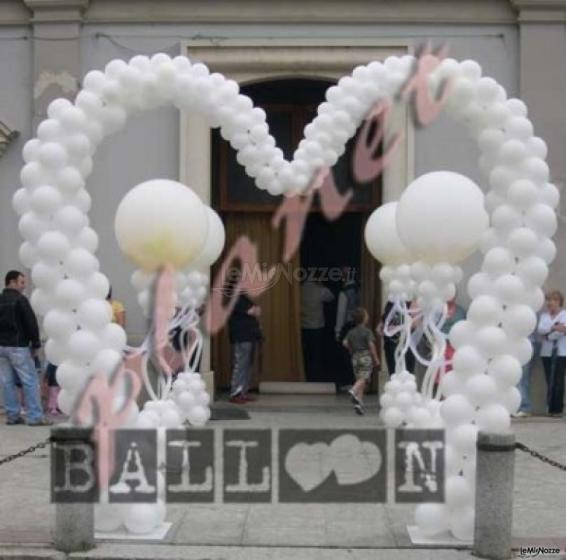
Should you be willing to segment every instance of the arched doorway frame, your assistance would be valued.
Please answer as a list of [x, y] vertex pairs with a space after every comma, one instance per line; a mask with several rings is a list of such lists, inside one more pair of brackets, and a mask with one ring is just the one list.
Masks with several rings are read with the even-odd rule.
[[[356, 66], [367, 64], [367, 60], [383, 60], [389, 56], [400, 56], [414, 53], [409, 41], [398, 39], [384, 41], [372, 39], [327, 39], [310, 40], [278, 39], [238, 40], [234, 39], [220, 40], [215, 39], [186, 41], [181, 44], [181, 53], [193, 60], [205, 63], [212, 72], [219, 72], [243, 85], [255, 82], [285, 78], [317, 78], [337, 81], [343, 76], [349, 75]], [[179, 180], [194, 189], [205, 203], [211, 204], [211, 138], [209, 125], [203, 117], [180, 112], [180, 135]], [[397, 132], [403, 132], [403, 137], [394, 156], [383, 173], [383, 202], [397, 200], [405, 187], [414, 178], [414, 128], [406, 102], [396, 103], [390, 115], [388, 127], [385, 134], [386, 141]], [[211, 358], [209, 337], [205, 337], [201, 366], [201, 370], [206, 377], [210, 376]], [[206, 384], [213, 387], [213, 379], [208, 379]]]

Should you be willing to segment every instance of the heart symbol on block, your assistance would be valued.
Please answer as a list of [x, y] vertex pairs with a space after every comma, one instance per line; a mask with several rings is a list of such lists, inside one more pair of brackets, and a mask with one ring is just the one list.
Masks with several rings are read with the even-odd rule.
[[362, 441], [357, 437], [350, 434], [340, 436], [333, 441], [329, 450], [329, 456], [333, 463], [333, 469], [340, 485], [349, 485], [358, 484], [370, 479], [378, 472], [382, 464], [382, 454], [378, 448], [374, 443], [367, 441]]
[[370, 479], [378, 472], [382, 464], [382, 454], [375, 444], [367, 441], [361, 441], [357, 436], [346, 434], [336, 438], [330, 445], [319, 443], [310, 445], [302, 443], [297, 444], [290, 449], [285, 459], [285, 467], [288, 473], [305, 492], [309, 492], [323, 483], [334, 470], [337, 480], [340, 485], [349, 485], [358, 484]]
[[326, 459], [329, 451], [329, 446], [323, 443], [319, 443], [311, 445], [302, 443], [293, 446], [289, 451], [285, 459], [285, 468], [293, 480], [301, 487], [304, 492], [309, 492], [323, 483], [332, 472], [332, 463]]

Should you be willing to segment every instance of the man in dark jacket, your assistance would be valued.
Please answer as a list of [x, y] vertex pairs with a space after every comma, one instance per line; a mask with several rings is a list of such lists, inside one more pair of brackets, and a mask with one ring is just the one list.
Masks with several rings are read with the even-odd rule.
[[22, 424], [23, 420], [20, 415], [20, 408], [16, 391], [16, 378], [20, 381], [23, 389], [28, 425], [35, 426], [49, 425], [51, 423], [44, 419], [39, 392], [39, 383], [33, 359], [40, 347], [39, 330], [35, 315], [28, 300], [23, 294], [26, 284], [26, 277], [21, 272], [12, 270], [6, 274], [5, 281], [5, 288], [0, 297], [0, 373], [4, 394], [5, 407], [8, 425]]
[[238, 297], [237, 301], [228, 321], [230, 342], [232, 347], [232, 373], [230, 401], [238, 404], [242, 404], [253, 399], [248, 394], [256, 345], [262, 339], [262, 335], [258, 319], [261, 313], [260, 307], [254, 304], [246, 294], [242, 293]]

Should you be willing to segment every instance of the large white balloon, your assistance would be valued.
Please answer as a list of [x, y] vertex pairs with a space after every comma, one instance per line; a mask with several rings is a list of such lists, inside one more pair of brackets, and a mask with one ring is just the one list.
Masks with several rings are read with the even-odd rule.
[[478, 246], [482, 236], [488, 227], [489, 219], [484, 207], [484, 196], [479, 187], [468, 178], [460, 174], [446, 171], [438, 171], [423, 175], [413, 181], [404, 191], [397, 206], [397, 228], [401, 239], [409, 251], [424, 261], [431, 263], [436, 262], [458, 262], [470, 255]]
[[163, 179], [155, 179], [140, 184], [130, 190], [119, 205], [115, 220], [115, 232], [120, 248], [129, 259], [144, 270], [153, 271], [164, 265], [169, 264], [179, 268], [188, 264], [201, 250], [205, 242], [208, 226], [208, 220], [204, 205], [193, 191], [181, 183]]
[[390, 202], [379, 207], [371, 214], [366, 224], [364, 236], [366, 245], [371, 254], [379, 261], [383, 264], [390, 265], [395, 265], [414, 261], [413, 260], [410, 253], [399, 237], [396, 219], [398, 202]]
[[209, 207], [205, 206], [208, 221], [207, 236], [203, 247], [197, 256], [190, 263], [190, 268], [197, 270], [203, 269], [212, 265], [218, 258], [222, 252], [225, 242], [225, 231], [222, 221], [217, 213]]

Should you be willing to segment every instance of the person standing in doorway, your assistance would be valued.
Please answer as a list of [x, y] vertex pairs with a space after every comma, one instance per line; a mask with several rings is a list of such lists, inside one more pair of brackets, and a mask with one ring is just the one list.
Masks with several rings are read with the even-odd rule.
[[334, 296], [330, 290], [317, 281], [308, 279], [303, 282], [301, 289], [301, 314], [302, 344], [305, 372], [307, 381], [314, 382], [323, 381], [323, 348], [325, 323], [324, 312], [324, 304], [333, 300]]
[[238, 297], [237, 301], [228, 321], [230, 342], [232, 349], [232, 372], [230, 402], [238, 404], [243, 404], [256, 399], [248, 394], [250, 386], [251, 376], [256, 348], [263, 338], [259, 322], [259, 318], [261, 314], [261, 308], [253, 302], [247, 294], [241, 293]]
[[26, 285], [26, 278], [24, 274], [14, 269], [5, 275], [5, 288], [0, 296], [0, 373], [4, 394], [5, 406], [8, 425], [23, 424], [24, 421], [20, 414], [20, 405], [17, 398], [15, 379], [20, 381], [23, 390], [28, 426], [46, 426], [52, 423], [44, 418], [40, 399], [39, 382], [34, 360], [41, 346], [39, 336], [39, 330], [36, 317], [27, 298], [23, 295]]
[[542, 337], [541, 354], [547, 385], [547, 397], [548, 415], [558, 417], [562, 416], [563, 409], [564, 382], [566, 366], [566, 312], [563, 308], [564, 298], [561, 292], [557, 290], [546, 293], [546, 309], [541, 315], [538, 326], [538, 334]]

